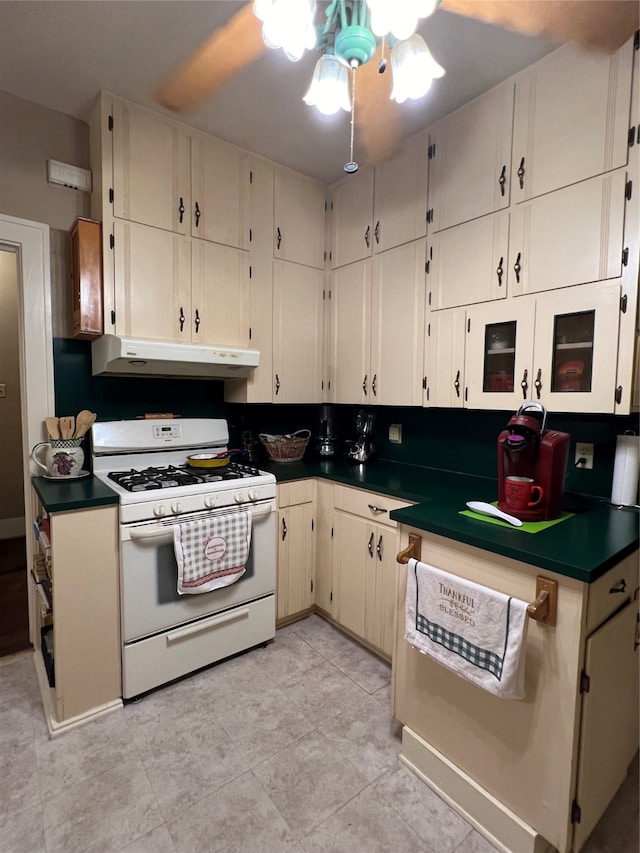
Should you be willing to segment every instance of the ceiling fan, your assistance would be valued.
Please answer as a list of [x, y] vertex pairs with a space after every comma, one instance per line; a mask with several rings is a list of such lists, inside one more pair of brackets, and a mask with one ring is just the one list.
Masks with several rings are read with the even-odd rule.
[[[358, 141], [369, 162], [377, 162], [390, 156], [397, 144], [401, 131], [401, 109], [392, 89], [391, 74], [381, 73], [386, 69], [385, 49], [400, 39], [389, 38], [376, 39], [370, 29], [369, 8], [383, 0], [332, 0], [321, 5], [326, 15], [326, 22], [314, 22], [324, 53], [339, 55], [346, 75], [352, 68], [351, 119], [351, 157], [344, 170], [351, 173], [359, 168], [353, 159], [354, 122], [358, 129]], [[423, 5], [497, 25], [529, 35], [542, 35], [562, 41], [573, 40], [587, 49], [614, 52], [638, 29], [640, 4], [635, 0], [431, 0], [411, 0], [417, 7]], [[256, 0], [245, 5], [209, 36], [163, 84], [156, 94], [156, 100], [163, 106], [176, 112], [186, 112], [212, 95], [240, 70], [257, 59], [267, 50], [265, 26], [259, 16], [284, 0]], [[374, 40], [363, 53], [359, 45], [344, 57], [333, 45], [346, 21], [336, 24], [342, 14], [349, 24], [367, 22], [365, 29]], [[305, 5], [315, 11], [316, 3], [305, 0], [289, 0], [289, 10]], [[422, 38], [418, 36], [436, 69], [430, 73], [435, 77], [444, 73], [429, 53]], [[304, 99], [309, 103], [315, 102], [308, 92]], [[409, 0], [395, 0], [396, 7]], [[315, 18], [324, 17], [319, 11]], [[291, 59], [301, 58], [288, 54]]]

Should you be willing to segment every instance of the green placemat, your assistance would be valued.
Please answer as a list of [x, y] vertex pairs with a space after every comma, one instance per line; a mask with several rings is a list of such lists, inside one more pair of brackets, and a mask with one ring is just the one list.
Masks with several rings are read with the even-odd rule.
[[[516, 527], [508, 523], [497, 518], [480, 514], [468, 509], [458, 513], [461, 515], [467, 516], [485, 522], [498, 525], [504, 528], [509, 528], [515, 531], [522, 531], [534, 534], [560, 523], [572, 517], [575, 513], [563, 512], [557, 519], [534, 522], [523, 522], [522, 527]], [[492, 503], [493, 507], [497, 505], [497, 501]]]

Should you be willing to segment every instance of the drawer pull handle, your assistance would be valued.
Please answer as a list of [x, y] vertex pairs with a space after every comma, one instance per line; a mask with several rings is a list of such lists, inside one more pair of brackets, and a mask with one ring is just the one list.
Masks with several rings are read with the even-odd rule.
[[618, 584], [610, 588], [609, 592], [610, 594], [623, 593], [626, 591], [626, 580], [623, 578]]
[[370, 504], [368, 504], [368, 507], [372, 512], [377, 513], [387, 513], [388, 511], [387, 509], [381, 508], [376, 505]]
[[189, 627], [174, 631], [166, 635], [167, 644], [201, 633], [239, 619], [245, 618], [249, 616], [249, 608], [243, 608], [243, 609], [209, 620], [203, 623], [198, 623]]
[[374, 533], [372, 532], [369, 539], [368, 544], [368, 550], [371, 557], [373, 557], [373, 551]]

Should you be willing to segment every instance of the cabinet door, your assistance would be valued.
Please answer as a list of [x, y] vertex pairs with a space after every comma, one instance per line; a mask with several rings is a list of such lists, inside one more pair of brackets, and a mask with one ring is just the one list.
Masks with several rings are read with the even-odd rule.
[[458, 224], [509, 206], [510, 193], [509, 182], [511, 158], [511, 137], [514, 90], [513, 82], [506, 82], [488, 92], [446, 118], [432, 129], [430, 134], [431, 146], [431, 158], [429, 162], [430, 233]]
[[114, 192], [113, 212], [115, 217], [153, 226], [181, 234], [187, 234], [189, 219], [189, 140], [186, 132], [145, 109], [116, 100], [113, 105], [113, 158]]
[[426, 232], [427, 188], [427, 133], [421, 133], [410, 140], [400, 154], [377, 165], [375, 171], [373, 243], [374, 252], [381, 252], [425, 236]]
[[370, 330], [371, 308], [371, 260], [367, 259], [338, 269], [332, 275], [331, 293], [333, 337], [332, 374], [332, 401], [338, 403], [370, 403]]
[[542, 297], [536, 301], [534, 372], [532, 378], [536, 399], [540, 399], [551, 411], [578, 412], [614, 412], [615, 401], [618, 326], [620, 315], [620, 287], [616, 285], [593, 286]]
[[396, 606], [396, 557], [398, 550], [399, 536], [397, 531], [386, 527], [374, 527], [372, 530], [375, 542], [373, 564], [369, 569], [365, 586], [365, 623], [364, 638], [389, 657], [392, 657]]
[[192, 261], [193, 281], [192, 294], [191, 339], [197, 343], [236, 346], [248, 346], [248, 325], [246, 321], [249, 277], [249, 264], [247, 252], [204, 241], [192, 241]]
[[248, 230], [245, 223], [249, 183], [244, 154], [241, 150], [213, 138], [195, 134], [191, 138], [191, 232], [192, 236], [238, 248], [245, 249], [248, 244]]
[[581, 810], [580, 822], [575, 824], [574, 849], [581, 848], [617, 791], [627, 772], [629, 761], [629, 737], [638, 737], [633, 728], [638, 700], [637, 684], [638, 654], [635, 648], [638, 616], [637, 602], [629, 602], [626, 607], [588, 638], [586, 645], [585, 672], [589, 678], [589, 690], [583, 694], [582, 718], [576, 798]]
[[518, 206], [511, 215], [510, 260], [510, 289], [513, 295], [536, 292], [620, 277], [622, 273], [623, 234], [624, 229], [626, 170], [622, 170], [585, 181]]
[[422, 374], [424, 342], [425, 270], [425, 241], [419, 240], [376, 256], [373, 263], [370, 386], [370, 402], [382, 405], [420, 405], [422, 398]]
[[191, 258], [188, 238], [147, 226], [114, 220], [114, 264], [116, 313], [115, 334], [143, 338], [190, 341], [191, 337]]
[[314, 556], [313, 537], [313, 504], [307, 503], [280, 510], [278, 514], [278, 528], [279, 534], [278, 557], [277, 618], [282, 619], [311, 607], [313, 603], [313, 593], [312, 589]]
[[431, 313], [427, 327], [427, 348], [425, 368], [426, 384], [424, 406], [462, 408], [464, 403], [464, 373], [466, 330], [466, 315], [463, 309]]
[[316, 539], [316, 555], [314, 597], [314, 603], [329, 615], [333, 615], [333, 545], [334, 523], [334, 489], [333, 484], [327, 481], [319, 480], [317, 484]]
[[311, 179], [283, 169], [275, 172], [275, 188], [274, 257], [317, 268], [324, 269], [325, 203], [325, 192], [324, 187]]
[[336, 618], [339, 623], [359, 637], [365, 638], [365, 588], [369, 578], [375, 571], [374, 561], [376, 540], [373, 526], [366, 520], [336, 510], [334, 522], [334, 546], [335, 574], [337, 589], [337, 601], [334, 601]]
[[273, 261], [273, 294], [274, 350], [273, 354], [274, 374], [274, 402], [295, 403], [307, 403], [320, 402], [322, 394], [322, 299], [323, 273], [313, 268], [281, 261]]
[[480, 218], [434, 235], [429, 242], [428, 288], [431, 310], [444, 309], [505, 298], [507, 294], [509, 255], [509, 214], [505, 212]]
[[549, 55], [522, 73], [517, 82], [513, 150], [513, 199], [518, 202], [538, 196], [627, 164], [629, 119], [633, 54], [633, 45], [631, 40], [613, 55], [585, 51], [574, 45], [568, 45]]
[[361, 171], [344, 179], [342, 183], [333, 190], [332, 206], [333, 228], [331, 265], [333, 269], [368, 257], [372, 254], [373, 238], [373, 197], [374, 175], [373, 167]]
[[465, 406], [469, 408], [480, 408], [514, 410], [533, 396], [533, 381], [531, 371], [533, 347], [535, 303], [528, 300], [481, 306], [467, 310], [467, 331], [465, 351]]

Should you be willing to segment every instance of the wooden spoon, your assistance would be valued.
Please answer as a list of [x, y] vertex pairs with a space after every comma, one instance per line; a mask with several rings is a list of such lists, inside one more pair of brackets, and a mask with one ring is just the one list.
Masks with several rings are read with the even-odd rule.
[[60, 432], [62, 439], [69, 439], [73, 438], [74, 434], [75, 426], [75, 418], [72, 416], [68, 416], [66, 417], [60, 417], [59, 422]]
[[83, 410], [78, 413], [75, 422], [75, 431], [74, 438], [80, 438], [84, 436], [94, 421], [95, 421], [96, 415], [88, 410]]
[[59, 420], [57, 417], [46, 417], [45, 422], [50, 438], [54, 439], [60, 439], [60, 435]]

